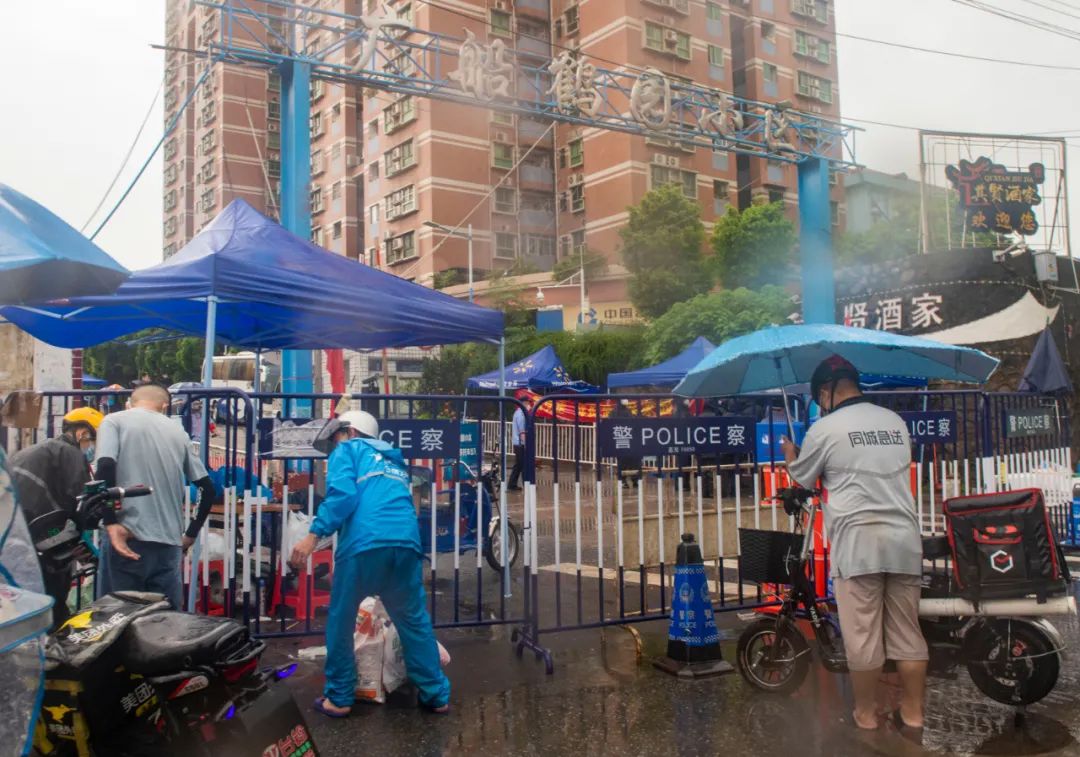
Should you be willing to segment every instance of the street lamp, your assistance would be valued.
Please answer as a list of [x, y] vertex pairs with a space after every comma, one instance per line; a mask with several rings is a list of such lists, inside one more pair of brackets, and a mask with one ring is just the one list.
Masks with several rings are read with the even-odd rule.
[[[580, 312], [579, 318], [583, 329], [586, 323], [585, 319], [589, 306], [586, 289], [584, 262], [584, 254], [582, 254], [581, 266], [579, 271], [556, 283], [543, 286], [538, 286], [535, 297], [538, 305], [542, 306], [545, 300], [544, 289], [551, 288], [570, 286], [577, 284], [579, 286]], [[577, 278], [577, 282], [573, 281]]]
[[441, 232], [448, 236], [467, 239], [468, 245], [468, 260], [467, 264], [468, 272], [468, 301], [473, 304], [474, 298], [473, 257], [473, 231], [471, 222], [467, 225], [467, 229], [464, 235], [458, 230], [456, 230], [431, 220], [426, 220], [423, 224], [428, 227]]

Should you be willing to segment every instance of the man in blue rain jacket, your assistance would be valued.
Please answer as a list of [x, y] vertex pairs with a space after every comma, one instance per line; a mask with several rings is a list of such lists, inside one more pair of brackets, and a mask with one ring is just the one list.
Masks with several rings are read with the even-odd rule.
[[345, 717], [351, 710], [357, 678], [353, 644], [355, 621], [361, 601], [368, 596], [379, 596], [399, 633], [408, 676], [419, 691], [420, 705], [439, 713], [448, 711], [450, 685], [440, 666], [439, 651], [426, 605], [419, 534], [407, 470], [399, 450], [378, 439], [377, 419], [364, 411], [351, 411], [329, 421], [316, 442], [316, 448], [329, 453], [326, 493], [307, 536], [295, 545], [289, 562], [296, 568], [305, 564], [318, 539], [338, 534], [326, 637], [325, 694], [315, 702], [315, 709], [331, 717]]

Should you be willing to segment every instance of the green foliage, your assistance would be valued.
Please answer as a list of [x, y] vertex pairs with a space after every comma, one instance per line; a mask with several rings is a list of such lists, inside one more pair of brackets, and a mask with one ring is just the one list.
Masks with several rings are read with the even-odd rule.
[[454, 268], [443, 271], [436, 272], [433, 276], [432, 285], [434, 289], [442, 289], [459, 284], [465, 283], [467, 279], [466, 273], [460, 269]]
[[159, 330], [145, 330], [123, 338], [86, 349], [83, 354], [87, 371], [111, 384], [116, 383], [126, 386], [143, 375], [148, 374], [156, 381], [166, 380], [170, 383], [200, 380], [205, 340], [192, 337], [186, 337], [130, 346], [124, 342], [159, 334]]
[[644, 364], [654, 364], [674, 356], [683, 350], [697, 337], [703, 336], [718, 345], [732, 338], [772, 324], [786, 323], [789, 315], [797, 309], [788, 293], [780, 287], [766, 286], [757, 292], [743, 288], [702, 295], [676, 305], [649, 326], [644, 339]]
[[423, 367], [417, 390], [421, 394], [447, 394], [456, 395], [464, 392], [466, 378], [483, 373], [497, 367], [497, 348], [490, 344], [468, 343], [441, 347], [437, 357], [428, 357], [423, 362]]
[[629, 285], [630, 296], [638, 312], [647, 318], [658, 318], [674, 304], [708, 291], [714, 282], [701, 253], [705, 235], [697, 203], [685, 197], [677, 185], [667, 185], [646, 193], [638, 205], [630, 207], [628, 223], [619, 231], [622, 241], [622, 254], [625, 265], [632, 275]]
[[780, 283], [793, 260], [793, 251], [796, 239], [795, 225], [784, 215], [783, 203], [770, 203], [751, 206], [741, 211], [729, 206], [727, 214], [715, 223], [711, 240], [716, 270], [723, 285], [730, 289], [745, 287], [757, 288], [765, 284]]
[[571, 254], [558, 261], [552, 269], [552, 280], [557, 281], [562, 281], [579, 272], [583, 264], [587, 281], [595, 276], [603, 274], [607, 268], [607, 260], [604, 255], [586, 250], [581, 253]]

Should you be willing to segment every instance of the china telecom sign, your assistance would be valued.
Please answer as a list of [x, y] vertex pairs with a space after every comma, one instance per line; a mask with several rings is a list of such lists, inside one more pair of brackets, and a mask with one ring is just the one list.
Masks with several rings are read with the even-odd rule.
[[967, 229], [972, 232], [1017, 233], [1023, 235], [1034, 235], [1039, 228], [1033, 208], [1043, 202], [1038, 189], [1045, 181], [1045, 167], [1040, 163], [1032, 163], [1026, 171], [1012, 171], [982, 155], [975, 161], [960, 160], [957, 166], [946, 166], [946, 176], [960, 194], [960, 203], [967, 213]]

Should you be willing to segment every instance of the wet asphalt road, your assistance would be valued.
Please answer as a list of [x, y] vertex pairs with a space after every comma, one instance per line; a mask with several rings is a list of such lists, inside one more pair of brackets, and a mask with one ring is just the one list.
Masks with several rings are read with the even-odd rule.
[[[542, 639], [554, 652], [555, 673], [549, 677], [527, 650], [523, 659], [515, 657], [508, 627], [439, 631], [439, 637], [454, 658], [448, 670], [453, 686], [451, 715], [438, 717], [416, 709], [413, 694], [399, 691], [385, 706], [362, 705], [346, 720], [331, 720], [309, 710], [309, 721], [322, 754], [437, 755], [477, 754], [492, 755], [920, 755], [924, 754], [1029, 755], [1080, 755], [1080, 662], [1074, 653], [1065, 662], [1057, 690], [1044, 701], [1030, 708], [1021, 727], [1014, 724], [1013, 710], [982, 697], [962, 670], [956, 681], [930, 680], [923, 746], [917, 747], [892, 731], [858, 733], [840, 719], [851, 708], [848, 681], [815, 666], [802, 690], [790, 698], [757, 693], [736, 674], [716, 679], [683, 683], [652, 668], [650, 658], [663, 654], [667, 628], [663, 622], [636, 625], [644, 641], [644, 657], [638, 663], [633, 636], [621, 628], [550, 635]], [[285, 683], [305, 710], [322, 689], [321, 663], [302, 662], [296, 675]], [[725, 638], [725, 659], [733, 661], [735, 639], [743, 623], [732, 613], [718, 615]], [[299, 646], [322, 641], [273, 641], [268, 658], [276, 661], [294, 655]], [[1054, 619], [1072, 650], [1080, 646], [1080, 626], [1075, 618]]]

